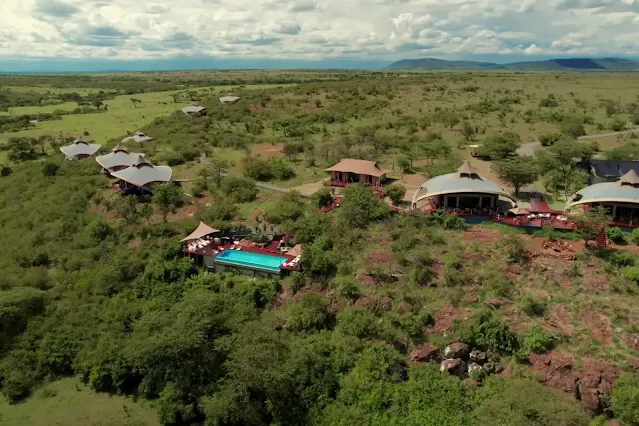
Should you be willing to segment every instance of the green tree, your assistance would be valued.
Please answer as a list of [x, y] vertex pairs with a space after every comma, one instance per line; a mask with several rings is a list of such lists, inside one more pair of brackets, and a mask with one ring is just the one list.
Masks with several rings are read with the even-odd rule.
[[121, 198], [115, 202], [115, 210], [117, 213], [123, 220], [126, 225], [134, 225], [138, 223], [140, 218], [139, 210], [138, 212], [137, 207], [137, 200], [135, 196], [130, 195]]
[[393, 184], [388, 186], [384, 190], [384, 195], [390, 199], [394, 205], [398, 205], [401, 203], [406, 192], [406, 188], [404, 186], [397, 184]]
[[390, 210], [386, 204], [376, 198], [373, 192], [369, 186], [364, 184], [353, 184], [344, 189], [344, 196], [340, 204], [339, 215], [350, 226], [358, 228], [365, 228], [373, 221], [381, 219], [389, 215]]
[[104, 104], [102, 101], [102, 100], [96, 98], [92, 100], [91, 103], [96, 109], [100, 110], [100, 109]]
[[462, 136], [468, 141], [472, 141], [474, 139], [477, 132], [476, 127], [467, 121], [463, 121], [462, 123], [462, 127], [459, 131]]
[[585, 128], [582, 120], [575, 118], [570, 118], [563, 120], [561, 127], [561, 131], [565, 134], [570, 136], [574, 139], [578, 138], [585, 135]]
[[319, 208], [323, 208], [328, 206], [332, 204], [334, 200], [333, 196], [329, 187], [324, 186], [314, 193], [311, 197], [311, 201], [313, 205]]
[[535, 159], [527, 157], [513, 157], [513, 158], [496, 162], [492, 167], [499, 177], [503, 182], [512, 185], [515, 191], [515, 195], [518, 196], [520, 189], [524, 186], [534, 183], [538, 177], [540, 172], [537, 163]]
[[505, 133], [487, 137], [478, 149], [478, 155], [483, 158], [494, 160], [499, 160], [508, 158], [514, 155], [521, 143], [520, 135], [510, 132], [505, 132]]
[[588, 145], [567, 140], [560, 140], [551, 147], [545, 152], [536, 152], [541, 173], [545, 175], [545, 187], [556, 193], [563, 192], [566, 199], [578, 189], [584, 186], [588, 176], [582, 171], [577, 168], [577, 161], [591, 158], [594, 152], [593, 147]]
[[443, 124], [444, 124], [452, 130], [460, 121], [460, 119], [456, 114], [452, 112], [449, 112], [444, 115], [443, 120]]
[[407, 173], [411, 171], [412, 167], [410, 159], [405, 155], [401, 155], [397, 157], [397, 164], [400, 169], [405, 173]]
[[223, 178], [226, 174], [228, 170], [229, 165], [228, 161], [223, 159], [213, 158], [210, 163], [207, 169], [208, 175], [211, 176], [215, 184], [215, 185], [219, 187], [221, 183]]
[[249, 179], [240, 177], [230, 176], [222, 180], [221, 189], [223, 193], [235, 202], [241, 203], [254, 201], [257, 198], [258, 190], [253, 181]]
[[158, 208], [162, 214], [164, 222], [167, 222], [167, 217], [169, 213], [174, 213], [181, 204], [183, 199], [181, 190], [178, 186], [171, 182], [167, 182], [156, 186], [153, 189], [153, 202]]

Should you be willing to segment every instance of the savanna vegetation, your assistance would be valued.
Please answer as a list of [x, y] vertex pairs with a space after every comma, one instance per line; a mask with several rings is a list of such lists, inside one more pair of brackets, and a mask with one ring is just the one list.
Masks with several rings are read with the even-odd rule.
[[[536, 184], [560, 201], [584, 185], [585, 176], [572, 159], [598, 156], [633, 157], [637, 75], [616, 73], [602, 89], [599, 74], [455, 73], [263, 72], [256, 71], [57, 76], [3, 76], [2, 104], [7, 123], [62, 108], [66, 114], [0, 133], [0, 270], [0, 423], [83, 424], [94, 421], [82, 406], [105, 406], [104, 424], [221, 425], [269, 424], [570, 425], [604, 424], [613, 419], [637, 425], [639, 385], [630, 370], [639, 353], [638, 273], [634, 251], [580, 250], [571, 261], [528, 256], [538, 238], [488, 226], [471, 228], [455, 215], [416, 216], [392, 213], [426, 178], [453, 171], [470, 155], [466, 145], [481, 145], [472, 164], [486, 176], [524, 194], [527, 185]], [[302, 271], [278, 281], [203, 271], [182, 255], [179, 240], [201, 221], [222, 230], [243, 230], [258, 242], [269, 234], [290, 233], [303, 246]], [[109, 149], [137, 129], [155, 138], [149, 142], [127, 144], [156, 164], [172, 165], [174, 177], [194, 179], [181, 187], [165, 184], [151, 197], [121, 197], [93, 160], [65, 161], [58, 148], [81, 135]], [[381, 200], [362, 184], [344, 188], [339, 208], [327, 214], [317, 210], [334, 202], [331, 191], [321, 186], [325, 168], [346, 157], [375, 160], [394, 179]], [[470, 380], [441, 372], [435, 363], [415, 361], [414, 351], [428, 344], [442, 349], [458, 341], [487, 354], [492, 367], [472, 372]], [[541, 365], [559, 366], [559, 355], [572, 357], [557, 370], [563, 381], [556, 388]], [[206, 117], [188, 117], [180, 109], [194, 101], [208, 108]], [[536, 140], [544, 147], [523, 161], [516, 150]], [[610, 238], [631, 247], [639, 236], [608, 230]], [[229, 92], [241, 98], [233, 104], [221, 104], [218, 97]], [[586, 140], [577, 138], [615, 130], [628, 132]], [[281, 193], [265, 190], [264, 182], [294, 191]], [[52, 407], [64, 404], [71, 409], [46, 418]], [[544, 235], [545, 239], [572, 238], [575, 246], [581, 235]], [[612, 391], [604, 386], [611, 376], [621, 377]]]

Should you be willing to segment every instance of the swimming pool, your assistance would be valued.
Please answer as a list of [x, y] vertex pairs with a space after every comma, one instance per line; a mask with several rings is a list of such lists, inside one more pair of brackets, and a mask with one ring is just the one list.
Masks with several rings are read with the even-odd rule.
[[223, 264], [227, 264], [267, 270], [279, 273], [281, 264], [288, 260], [284, 257], [234, 250], [226, 250], [216, 256], [214, 260]]

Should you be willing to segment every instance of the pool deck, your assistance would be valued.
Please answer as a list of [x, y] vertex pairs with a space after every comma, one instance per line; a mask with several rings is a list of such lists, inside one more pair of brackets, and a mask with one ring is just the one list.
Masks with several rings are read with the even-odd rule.
[[[295, 256], [291, 256], [277, 251], [278, 241], [271, 242], [267, 247], [260, 247], [256, 244], [249, 241], [243, 240], [236, 244], [230, 243], [216, 244], [212, 242], [207, 246], [193, 250], [189, 250], [188, 247], [184, 247], [183, 253], [199, 255], [215, 258], [220, 253], [214, 253], [221, 249], [226, 250], [230, 250], [231, 248], [240, 247], [241, 251], [285, 258], [287, 263], [295, 259]], [[284, 266], [283, 263], [280, 267], [281, 270], [296, 271], [301, 271], [299, 264], [296, 266]]]

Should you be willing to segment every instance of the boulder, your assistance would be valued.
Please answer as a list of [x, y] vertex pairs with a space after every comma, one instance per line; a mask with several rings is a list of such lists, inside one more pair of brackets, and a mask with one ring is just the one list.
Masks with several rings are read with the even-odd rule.
[[391, 310], [392, 308], [392, 299], [387, 296], [383, 296], [379, 299], [378, 306], [379, 311], [383, 312], [387, 312]]
[[620, 369], [606, 362], [597, 360], [585, 359], [584, 366], [580, 379], [578, 389], [583, 404], [592, 414], [601, 414], [607, 408], [610, 395], [614, 382], [621, 372]]
[[513, 303], [509, 300], [504, 298], [492, 298], [485, 301], [485, 304], [489, 307], [494, 309], [498, 309], [505, 305], [509, 305]]
[[467, 367], [466, 363], [460, 358], [454, 359], [447, 359], [442, 362], [440, 368], [440, 372], [447, 372], [450, 374], [460, 377], [464, 377], [466, 373]]
[[486, 352], [483, 352], [477, 349], [474, 349], [470, 352], [469, 357], [470, 361], [479, 365], [481, 365], [485, 364], [488, 360], [488, 356]]
[[482, 371], [483, 369], [483, 367], [482, 366], [478, 364], [473, 362], [469, 362], [468, 365], [468, 374], [471, 375], [474, 373], [478, 373]]
[[409, 356], [412, 363], [419, 363], [426, 362], [437, 359], [439, 350], [439, 348], [429, 343], [426, 343], [412, 350]]
[[459, 358], [464, 360], [468, 359], [469, 353], [470, 353], [470, 349], [467, 344], [460, 342], [455, 342], [445, 348], [444, 355], [445, 359], [450, 359]]
[[629, 367], [636, 371], [639, 371], [639, 359], [637, 358], [629, 358], [627, 362]]

